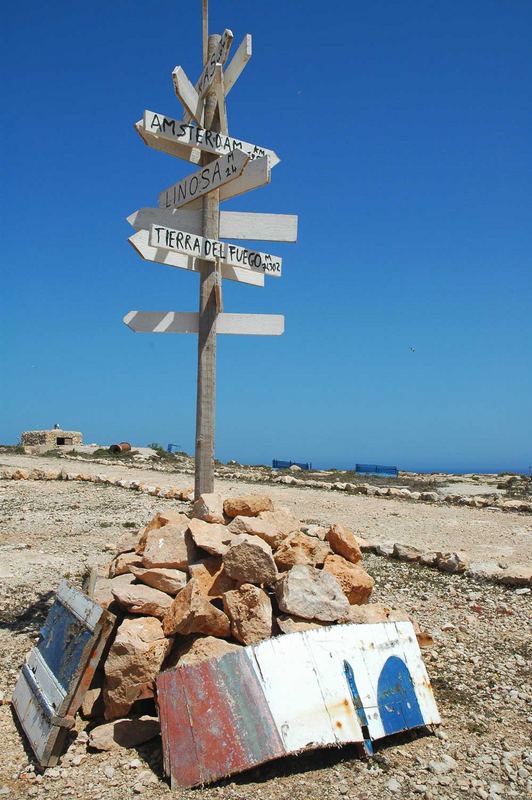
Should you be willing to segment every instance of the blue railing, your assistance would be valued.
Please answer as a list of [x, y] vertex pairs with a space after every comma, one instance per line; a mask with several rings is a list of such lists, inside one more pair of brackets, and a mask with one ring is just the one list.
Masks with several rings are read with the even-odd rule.
[[371, 464], [356, 464], [355, 470], [357, 473], [393, 477], [398, 477], [398, 469], [394, 466], [386, 466]]
[[289, 468], [294, 465], [299, 467], [304, 470], [312, 470], [312, 463], [305, 463], [290, 461], [285, 461], [273, 459], [272, 464], [273, 469], [285, 469]]

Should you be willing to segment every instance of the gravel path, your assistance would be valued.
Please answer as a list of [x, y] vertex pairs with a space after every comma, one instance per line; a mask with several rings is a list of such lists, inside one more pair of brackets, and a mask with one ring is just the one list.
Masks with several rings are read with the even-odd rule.
[[[363, 762], [352, 747], [315, 752], [269, 764], [209, 788], [171, 793], [162, 775], [160, 743], [156, 740], [133, 751], [108, 754], [88, 752], [82, 735], [73, 742], [58, 767], [41, 774], [17, 731], [8, 702], [0, 704], [0, 798], [76, 798], [80, 800], [122, 800], [133, 797], [214, 800], [342, 800], [389, 800], [393, 799], [454, 800], [467, 797], [495, 800], [530, 797], [532, 779], [530, 656], [530, 627], [531, 595], [369, 555], [364, 564], [377, 581], [373, 599], [403, 606], [434, 636], [434, 646], [423, 651], [443, 721], [437, 737], [417, 734], [394, 738], [379, 746], [375, 758]], [[60, 578], [66, 575], [77, 586], [88, 564], [107, 564], [116, 541], [128, 526], [142, 526], [156, 510], [171, 502], [114, 487], [74, 482], [4, 482], [0, 483], [1, 517], [0, 563], [5, 574], [0, 580], [0, 690], [7, 701], [24, 658], [34, 640]], [[333, 496], [318, 491], [276, 487], [270, 493], [305, 518], [346, 521], [365, 534], [379, 534], [391, 540], [424, 537], [428, 543], [445, 536], [454, 542], [479, 542], [488, 529], [501, 542], [510, 542], [518, 529], [531, 525], [525, 517], [366, 498]], [[251, 488], [245, 484], [233, 487], [234, 491]]]
[[[453, 551], [465, 548], [473, 562], [500, 561], [508, 566], [532, 561], [532, 516], [524, 514], [408, 501], [281, 485], [267, 484], [263, 490], [277, 502], [287, 506], [301, 519], [324, 523], [336, 521], [349, 526], [371, 541], [392, 544], [396, 542], [412, 545], [424, 551], [431, 550]], [[177, 486], [182, 489], [193, 485], [193, 476], [180, 473], [157, 472], [146, 468], [128, 468], [121, 465], [104, 465], [85, 462], [2, 454], [0, 458], [0, 466], [49, 469], [58, 469], [62, 466], [69, 471], [91, 474], [105, 473], [116, 478], [125, 478], [163, 487]], [[229, 482], [218, 480], [215, 488], [223, 493], [245, 493], [261, 491], [260, 484], [234, 481]]]

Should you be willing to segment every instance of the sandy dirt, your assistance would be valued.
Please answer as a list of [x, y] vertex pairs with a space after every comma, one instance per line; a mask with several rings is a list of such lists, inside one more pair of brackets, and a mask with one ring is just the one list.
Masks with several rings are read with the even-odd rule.
[[[532, 517], [526, 514], [460, 507], [340, 493], [317, 489], [268, 484], [263, 490], [277, 502], [289, 507], [294, 514], [303, 520], [319, 523], [341, 522], [371, 541], [392, 544], [396, 542], [412, 545], [424, 551], [432, 550], [453, 551], [465, 548], [473, 562], [501, 562], [508, 565], [532, 561]], [[69, 471], [95, 475], [101, 473], [118, 478], [125, 478], [163, 487], [177, 486], [181, 488], [190, 487], [193, 483], [193, 476], [187, 474], [160, 472], [144, 468], [107, 465], [30, 456], [1, 454], [0, 461], [1, 466], [49, 469], [58, 469], [62, 466]], [[260, 485], [234, 481], [229, 482], [218, 480], [215, 488], [221, 492], [238, 494], [261, 491]]]

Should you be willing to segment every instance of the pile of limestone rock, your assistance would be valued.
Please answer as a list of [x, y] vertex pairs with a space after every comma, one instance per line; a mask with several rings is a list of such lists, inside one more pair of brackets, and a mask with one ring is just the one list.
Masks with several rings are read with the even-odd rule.
[[195, 663], [277, 635], [305, 630], [316, 626], [352, 622], [376, 622], [405, 619], [404, 613], [377, 603], [368, 603], [375, 581], [360, 564], [365, 542], [340, 524], [325, 528], [303, 525], [284, 508], [274, 507], [270, 497], [259, 495], [227, 498], [215, 493], [202, 495], [194, 504], [190, 515], [173, 510], [157, 513], [141, 532], [122, 536], [107, 576], [97, 578], [93, 598], [117, 616], [117, 623], [91, 687], [84, 700], [82, 714], [92, 722], [103, 721], [91, 730], [90, 744], [103, 749], [136, 744], [158, 733], [154, 700], [155, 680], [160, 671], [179, 665]]

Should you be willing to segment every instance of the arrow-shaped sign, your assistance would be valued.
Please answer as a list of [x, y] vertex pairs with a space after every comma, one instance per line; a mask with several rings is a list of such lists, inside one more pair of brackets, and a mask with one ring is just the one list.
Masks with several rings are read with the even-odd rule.
[[143, 120], [136, 123], [136, 130], [146, 144], [192, 162], [198, 163], [201, 155], [200, 150], [218, 155], [224, 155], [236, 149], [241, 150], [252, 159], [268, 156], [271, 168], [279, 163], [280, 159], [274, 151], [259, 146], [222, 133], [216, 132], [182, 121], [176, 120], [159, 113], [145, 110]]
[[226, 97], [235, 83], [251, 57], [252, 53], [252, 38], [251, 34], [246, 34], [224, 72], [224, 88]]
[[[199, 314], [195, 312], [184, 312], [130, 311], [123, 318], [124, 323], [133, 331], [144, 333], [198, 333], [199, 323]], [[216, 334], [282, 335], [284, 331], [284, 315], [219, 313], [216, 318]]]
[[[261, 241], [295, 242], [297, 238], [297, 231], [298, 219], [297, 215], [244, 212], [231, 212], [221, 210], [219, 220], [219, 238]], [[202, 209], [193, 209], [189, 206], [179, 209], [142, 208], [129, 215], [126, 219], [135, 230], [149, 229], [151, 225], [161, 225], [188, 231], [195, 234], [202, 235]]]
[[226, 265], [242, 267], [277, 277], [281, 277], [282, 265], [282, 259], [277, 256], [254, 251], [232, 244], [159, 225], [151, 225], [149, 244], [156, 248], [160, 248], [206, 260], [215, 262], [219, 261]]
[[[201, 263], [198, 259], [175, 252], [151, 246], [149, 242], [149, 231], [142, 229], [129, 238], [129, 242], [144, 260], [201, 273]], [[250, 270], [251, 269], [223, 264], [220, 269], [222, 277], [231, 280], [257, 286], [264, 286], [264, 273]]]
[[214, 78], [216, 70], [216, 63], [224, 65], [233, 39], [233, 33], [227, 28], [223, 34], [218, 45], [207, 61], [195, 86], [192, 85], [182, 68], [178, 65], [172, 73], [174, 87], [176, 94], [185, 107], [185, 117], [187, 121], [193, 118], [201, 125], [204, 103], [203, 98]]
[[235, 150], [212, 162], [208, 165], [171, 186], [159, 194], [159, 206], [165, 208], [182, 206], [216, 189], [240, 176], [249, 160], [249, 157], [239, 150]]

